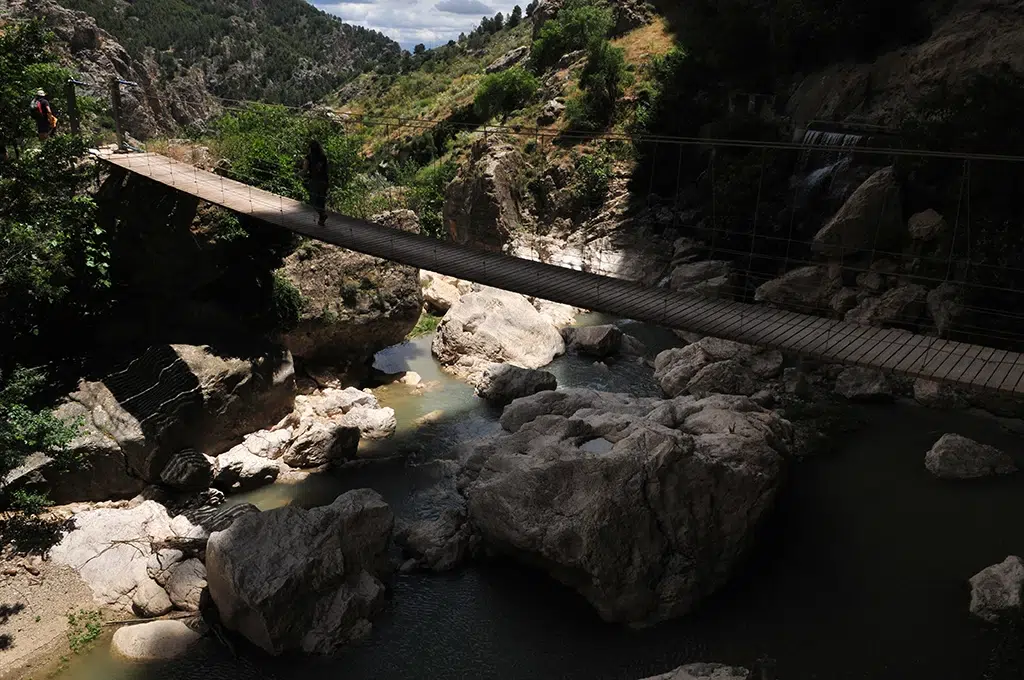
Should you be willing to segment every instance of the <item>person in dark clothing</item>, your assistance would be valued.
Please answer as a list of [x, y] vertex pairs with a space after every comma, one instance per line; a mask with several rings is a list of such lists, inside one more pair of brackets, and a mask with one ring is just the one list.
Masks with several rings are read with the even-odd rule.
[[306, 187], [310, 197], [310, 202], [317, 210], [319, 214], [318, 226], [323, 226], [327, 220], [326, 201], [329, 185], [329, 176], [328, 159], [320, 143], [315, 139], [310, 141], [308, 153], [303, 162], [303, 171], [306, 182]]
[[36, 122], [38, 135], [40, 140], [45, 140], [51, 136], [55, 130], [56, 126], [56, 116], [44, 90], [39, 89], [31, 104], [31, 115]]

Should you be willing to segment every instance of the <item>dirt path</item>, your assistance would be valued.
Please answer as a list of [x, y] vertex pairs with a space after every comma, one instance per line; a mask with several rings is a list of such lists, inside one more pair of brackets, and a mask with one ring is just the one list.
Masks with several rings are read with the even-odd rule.
[[80, 608], [96, 609], [90, 589], [70, 567], [54, 565], [37, 557], [23, 558], [9, 556], [0, 560], [0, 680], [10, 680], [27, 676], [41, 668], [51, 665], [55, 658], [68, 652], [66, 633], [68, 626], [67, 614]]

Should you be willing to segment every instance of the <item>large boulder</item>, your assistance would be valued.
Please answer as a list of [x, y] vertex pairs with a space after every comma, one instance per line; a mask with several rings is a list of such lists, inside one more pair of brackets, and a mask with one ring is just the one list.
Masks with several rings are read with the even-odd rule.
[[924, 315], [928, 291], [922, 285], [908, 284], [889, 290], [879, 297], [868, 297], [845, 315], [845, 320], [863, 325], [907, 328], [912, 330], [917, 328], [921, 319]]
[[[355, 366], [360, 365], [379, 350], [401, 342], [417, 323], [424, 303], [417, 269], [359, 253], [333, 245], [309, 241], [288, 256], [278, 273], [297, 289], [304, 302], [298, 325], [283, 336], [283, 340], [295, 356], [313, 362]], [[418, 233], [420, 225], [414, 212], [406, 210], [396, 210], [375, 216], [372, 221], [389, 228]]]
[[307, 424], [295, 437], [283, 451], [281, 461], [290, 466], [302, 468], [317, 467], [325, 464], [353, 459], [357, 452], [360, 439], [360, 430], [356, 426], [328, 421], [315, 421]]
[[485, 369], [476, 390], [477, 396], [488, 401], [502, 405], [507, 404], [518, 398], [529, 396], [538, 392], [557, 389], [557, 381], [554, 375], [547, 371], [521, 368], [510, 364], [493, 364]]
[[194, 612], [199, 610], [201, 594], [207, 584], [205, 567], [202, 562], [195, 558], [191, 558], [176, 565], [170, 570], [165, 586], [169, 599], [177, 609]]
[[370, 617], [379, 604], [385, 588], [379, 578], [387, 571], [387, 552], [394, 521], [390, 508], [376, 492], [362, 488], [342, 495], [328, 506], [308, 510], [286, 507], [242, 517], [226, 531], [213, 533], [207, 547], [207, 575], [209, 590], [225, 626], [237, 631], [269, 653], [278, 654], [291, 650], [327, 654], [370, 631]]
[[430, 278], [423, 290], [423, 298], [427, 309], [437, 314], [444, 315], [460, 299], [462, 294], [456, 286], [438, 276]]
[[513, 234], [523, 227], [523, 214], [520, 176], [526, 163], [515, 144], [495, 136], [479, 138], [472, 146], [470, 157], [446, 189], [443, 210], [443, 218], [451, 240], [457, 243], [478, 246], [492, 250], [501, 250]]
[[743, 668], [727, 666], [722, 664], [710, 663], [697, 663], [685, 665], [663, 674], [649, 677], [643, 680], [748, 680], [752, 678], [749, 671]]
[[674, 265], [669, 280], [669, 288], [675, 291], [697, 293], [714, 298], [730, 299], [736, 296], [737, 290], [737, 279], [730, 262], [721, 260], [707, 260], [694, 262], [682, 263]]
[[903, 221], [901, 193], [894, 169], [887, 167], [875, 172], [851, 195], [837, 213], [814, 237], [812, 245], [815, 250], [831, 257], [839, 257], [863, 250], [885, 249], [899, 243], [906, 235], [906, 229]]
[[528, 46], [522, 45], [511, 50], [495, 60], [484, 69], [486, 73], [494, 73], [506, 70], [517, 64], [528, 56], [530, 49]]
[[160, 481], [170, 487], [181, 491], [200, 491], [210, 487], [213, 476], [213, 465], [211, 459], [194, 449], [188, 448], [173, 454], [160, 474]]
[[439, 362], [454, 373], [476, 383], [489, 363], [507, 363], [526, 368], [540, 368], [564, 352], [565, 346], [559, 331], [523, 295], [491, 288], [463, 296], [451, 309], [440, 324], [432, 343], [432, 352]]
[[[174, 538], [204, 538], [207, 532], [182, 516], [170, 518], [165, 508], [156, 502], [147, 500], [132, 508], [102, 508], [75, 514], [75, 529], [65, 535], [59, 543], [50, 550], [50, 557], [55, 563], [68, 565], [75, 569], [92, 590], [96, 602], [116, 610], [129, 611], [137, 601], [140, 607], [157, 607], [153, 579], [150, 574], [151, 559], [157, 559], [151, 545]], [[179, 551], [176, 556], [171, 555], [164, 567], [169, 568], [183, 557]], [[142, 588], [142, 592], [136, 598], [136, 591]]]
[[777, 351], [711, 337], [707, 337], [681, 348], [671, 348], [660, 353], [655, 360], [655, 377], [666, 396], [673, 397], [688, 393], [693, 394], [720, 393], [749, 395], [758, 391], [764, 381], [778, 376], [782, 373], [783, 356]]
[[934, 289], [928, 292], [926, 300], [929, 315], [941, 337], [948, 337], [955, 328], [963, 329], [969, 321], [969, 311], [964, 301], [965, 293], [963, 287], [952, 283], [942, 283]]
[[184, 657], [201, 640], [201, 636], [179, 620], [148, 621], [142, 624], [122, 626], [115, 631], [111, 643], [111, 653], [115, 656], [134, 662], [152, 662], [167, 661]]
[[925, 455], [925, 466], [930, 472], [938, 477], [946, 479], [967, 479], [1016, 473], [1017, 467], [1009, 455], [992, 446], [984, 445], [957, 434], [948, 433], [942, 436]]
[[588, 390], [567, 390], [519, 399], [503, 413], [502, 424], [509, 432], [473, 444], [463, 452], [464, 465], [460, 482], [468, 499], [470, 520], [489, 548], [540, 566], [587, 598], [605, 620], [647, 624], [685, 614], [726, 582], [773, 503], [792, 436], [791, 424], [743, 397], [679, 398], [669, 401], [605, 394]]
[[1005, 618], [1017, 618], [1021, 615], [1022, 595], [1024, 588], [1024, 560], [1016, 556], [1008, 556], [1003, 562], [985, 568], [970, 579], [971, 593], [970, 613], [994, 624]]
[[757, 288], [755, 294], [755, 301], [768, 303], [784, 308], [806, 313], [828, 309], [832, 306], [833, 299], [842, 288], [842, 280], [837, 272], [824, 265], [809, 265], [789, 271], [779, 278], [768, 281]]
[[272, 483], [277, 479], [281, 471], [281, 464], [277, 461], [270, 458], [257, 455], [249, 451], [244, 443], [236, 446], [216, 458], [212, 483], [219, 488], [228, 491], [246, 491]]
[[882, 401], [891, 399], [893, 395], [892, 385], [886, 373], [876, 369], [855, 366], [843, 369], [837, 378], [834, 391], [845, 398], [856, 401]]
[[149, 348], [145, 353], [99, 382], [83, 382], [55, 412], [60, 419], [82, 422], [80, 434], [69, 447], [82, 456], [84, 464], [72, 470], [45, 472], [52, 498], [59, 503], [126, 497], [138, 492], [147, 483], [164, 483], [190, 489], [200, 488], [207, 482], [208, 468], [200, 454], [215, 454], [240, 441], [244, 433], [276, 420], [291, 410], [294, 397], [294, 372], [290, 354], [284, 349], [273, 349], [247, 359], [218, 356], [210, 348], [185, 345], [162, 345]]

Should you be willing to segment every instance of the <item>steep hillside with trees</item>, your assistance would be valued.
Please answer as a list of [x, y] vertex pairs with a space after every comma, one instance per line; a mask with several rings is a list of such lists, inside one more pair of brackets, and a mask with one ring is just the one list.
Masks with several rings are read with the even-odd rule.
[[210, 91], [222, 97], [298, 105], [315, 100], [367, 69], [391, 70], [397, 66], [402, 52], [395, 42], [377, 32], [347, 24], [301, 0], [277, 0], [268, 3], [243, 0], [60, 0], [63, 5], [90, 14], [101, 28], [113, 34], [136, 59], [150, 54], [159, 65], [161, 78], [169, 79], [196, 66], [202, 69]]

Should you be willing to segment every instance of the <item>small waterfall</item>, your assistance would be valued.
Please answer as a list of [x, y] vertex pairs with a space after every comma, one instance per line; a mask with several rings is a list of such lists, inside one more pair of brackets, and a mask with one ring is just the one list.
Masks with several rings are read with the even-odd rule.
[[[805, 148], [799, 166], [801, 170], [791, 179], [791, 186], [797, 190], [798, 204], [805, 205], [810, 198], [824, 190], [830, 197], [833, 191], [835, 178], [848, 168], [852, 160], [852, 150], [864, 140], [864, 135], [816, 130], [805, 130], [800, 141]], [[829, 147], [828, 150], [812, 147]]]

